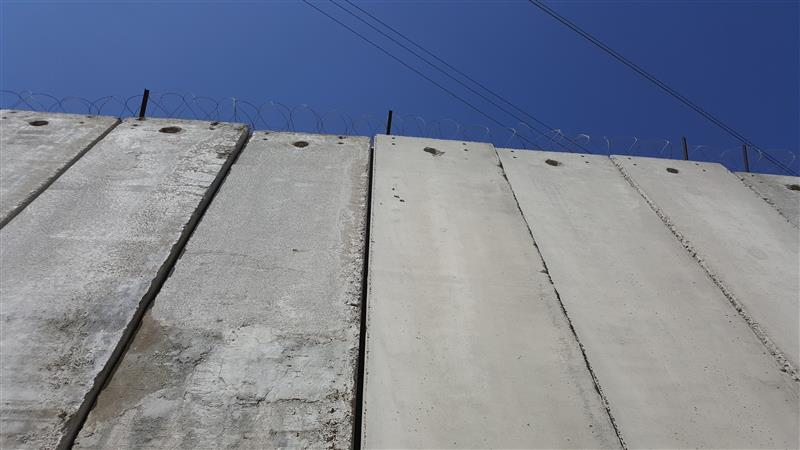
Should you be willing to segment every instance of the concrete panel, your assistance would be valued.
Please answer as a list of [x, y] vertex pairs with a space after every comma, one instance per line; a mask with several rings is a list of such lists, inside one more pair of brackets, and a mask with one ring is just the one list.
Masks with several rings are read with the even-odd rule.
[[0, 229], [75, 161], [79, 158], [119, 122], [117, 118], [96, 116], [74, 115], [11, 110], [0, 110]]
[[498, 150], [506, 173], [572, 323], [610, 405], [610, 410], [629, 448], [746, 448], [777, 447], [796, 448], [798, 444], [798, 386], [778, 366], [727, 300], [607, 157], [542, 152]]
[[598, 392], [503, 174], [492, 145], [427, 139], [378, 136], [374, 156], [367, 312], [366, 363], [362, 435], [364, 448], [488, 448], [577, 447], [608, 448], [620, 445]]
[[720, 164], [616, 156], [612, 159], [657, 212], [673, 232], [746, 319], [768, 348], [785, 367], [788, 372], [796, 375], [800, 351], [800, 232]]
[[52, 448], [72, 436], [108, 373], [110, 363], [122, 352], [122, 343], [132, 331], [132, 326], [160, 285], [210, 197], [246, 136], [246, 128], [240, 125], [153, 119], [145, 121], [128, 120], [122, 123], [77, 162], [0, 231], [0, 298], [2, 303], [0, 341], [0, 387], [3, 393], [0, 408], [0, 448]]
[[[287, 133], [255, 133], [232, 169], [151, 308], [144, 316], [143, 324], [110, 383], [101, 394], [76, 443], [76, 448], [351, 448], [353, 432], [354, 383], [358, 350], [368, 175], [369, 139]], [[291, 145], [301, 141], [309, 143], [305, 148]]]
[[792, 224], [796, 227], [800, 227], [800, 177], [746, 173], [737, 173], [744, 183], [771, 205]]

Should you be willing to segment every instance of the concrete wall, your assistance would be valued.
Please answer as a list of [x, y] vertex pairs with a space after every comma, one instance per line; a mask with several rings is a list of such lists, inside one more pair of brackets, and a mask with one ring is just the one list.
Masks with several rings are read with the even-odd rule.
[[672, 161], [658, 159], [614, 156], [612, 160], [659, 214], [664, 222], [701, 265], [774, 354], [785, 363], [785, 370], [795, 375], [800, 359], [800, 260], [797, 253], [800, 246], [800, 232], [772, 207], [757, 196], [734, 175], [718, 164]]
[[352, 445], [356, 367], [358, 350], [368, 174], [369, 140], [363, 138], [256, 132], [232, 169], [160, 293], [121, 364], [92, 411], [75, 446], [79, 448], [231, 448], [348, 448]]
[[504, 150], [478, 143], [378, 136], [370, 175], [367, 138], [256, 133], [247, 144], [243, 125], [167, 120], [127, 120], [102, 137], [117, 119], [2, 111], [0, 140], [2, 203], [8, 206], [0, 236], [0, 440], [2, 448], [78, 447], [418, 447], [799, 447], [797, 354], [800, 268], [797, 191], [786, 188], [797, 179], [755, 175], [737, 177], [716, 165], [652, 159]]
[[55, 179], [117, 124], [120, 120], [110, 117], [73, 115], [10, 110], [0, 110], [0, 229], [38, 195]]
[[378, 136], [375, 145], [370, 243], [363, 427], [363, 443], [366, 448], [460, 448], [577, 447], [608, 448], [620, 445], [550, 281], [491, 145], [413, 138]]
[[125, 121], [80, 159], [0, 231], [0, 243], [1, 351], [2, 429], [0, 444], [3, 448], [51, 448], [77, 431], [82, 415], [86, 413], [132, 328], [135, 318], [155, 294], [173, 259], [199, 216], [199, 212], [243, 142], [245, 126], [169, 120]]
[[503, 166], [526, 219], [548, 265], [548, 269], [609, 404], [624, 440], [632, 448], [734, 448], [791, 447], [797, 443], [798, 386], [777, 364], [714, 283], [662, 223], [638, 192], [625, 180], [608, 157], [532, 151], [498, 150]]

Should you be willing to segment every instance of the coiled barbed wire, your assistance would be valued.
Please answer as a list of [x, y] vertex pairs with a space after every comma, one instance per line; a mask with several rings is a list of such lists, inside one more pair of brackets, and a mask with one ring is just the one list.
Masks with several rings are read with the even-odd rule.
[[[175, 92], [165, 92], [149, 95], [147, 111], [149, 117], [172, 118], [246, 123], [254, 130], [286, 131], [369, 136], [385, 132], [385, 117], [376, 115], [364, 114], [354, 117], [338, 110], [320, 111], [306, 104], [291, 106], [272, 100], [256, 103], [234, 97], [222, 99]], [[595, 154], [608, 155], [612, 154], [666, 158], [682, 158], [683, 148], [669, 139], [643, 139], [636, 136], [602, 136], [579, 133], [571, 135], [558, 128], [544, 133], [520, 121], [514, 127], [493, 128], [480, 124], [463, 124], [451, 118], [429, 120], [420, 115], [395, 113], [393, 123], [393, 134], [429, 138], [486, 142], [502, 148], [519, 148], [582, 153], [588, 150]], [[0, 108], [50, 112], [137, 117], [143, 94], [123, 98], [104, 96], [93, 100], [77, 96], [58, 97], [47, 93], [28, 91], [0, 90]], [[719, 147], [704, 145], [691, 145], [688, 150], [690, 160], [720, 163], [732, 170], [742, 170], [743, 163], [741, 146]], [[750, 149], [748, 161], [752, 172], [781, 173], [780, 169], [757, 149]], [[798, 156], [793, 150], [764, 149], [788, 167], [798, 167]]]

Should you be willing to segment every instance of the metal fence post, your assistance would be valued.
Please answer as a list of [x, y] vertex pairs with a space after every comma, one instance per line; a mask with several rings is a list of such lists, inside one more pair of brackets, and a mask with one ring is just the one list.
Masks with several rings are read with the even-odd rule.
[[388, 113], [387, 123], [386, 132], [387, 135], [391, 135], [392, 124], [393, 112], [392, 110], [389, 110]]
[[144, 89], [144, 91], [142, 101], [140, 106], [139, 115], [139, 120], [143, 120], [145, 117], [147, 107], [149, 98], [149, 91], [148, 89]]
[[744, 165], [745, 172], [750, 173], [749, 161], [748, 154], [748, 148], [747, 144], [742, 144], [742, 148]]
[[689, 160], [688, 151], [688, 146], [686, 137], [682, 137], [683, 151], [683, 159], [687, 161]]

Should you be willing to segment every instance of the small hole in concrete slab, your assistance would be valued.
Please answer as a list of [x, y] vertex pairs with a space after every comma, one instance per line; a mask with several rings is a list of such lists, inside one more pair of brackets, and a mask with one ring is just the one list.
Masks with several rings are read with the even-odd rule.
[[267, 138], [262, 138], [263, 141], [267, 141], [269, 139]]
[[83, 124], [86, 122], [82, 121], [79, 121], [79, 124]]
[[292, 145], [299, 148], [303, 148], [308, 146], [309, 144], [308, 142], [304, 141], [297, 141], [292, 144]]
[[15, 114], [18, 112], [16, 111], [9, 111], [10, 114]]
[[785, 186], [790, 190], [796, 191], [800, 191], [800, 185], [796, 184], [790, 184]]
[[219, 125], [219, 122], [217, 121], [213, 121], [215, 122], [211, 122], [210, 125], [210, 126], [214, 126]]
[[87, 115], [86, 118], [92, 118], [95, 116], [89, 115]]
[[470, 150], [468, 148], [464, 148], [464, 149], [462, 150], [466, 152]]
[[670, 173], [676, 174], [679, 173], [679, 170], [674, 168], [669, 167], [671, 168], [666, 168], [666, 171]]
[[345, 136], [338, 136], [338, 139], [345, 139]]
[[170, 126], [168, 127], [164, 127], [159, 130], [159, 132], [164, 133], [172, 134], [180, 132], [182, 130], [180, 127], [174, 126]]
[[445, 152], [436, 149], [432, 147], [424, 147], [423, 151], [432, 155], [433, 156], [440, 156], [444, 154]]
[[337, 143], [337, 144], [342, 145], [345, 143], [340, 141], [338, 142]]
[[136, 123], [135, 123], [131, 125], [133, 126], [131, 127], [137, 127], [140, 125]]
[[544, 162], [547, 164], [551, 166], [558, 166], [562, 164], [558, 161], [550, 159], [548, 159]]
[[43, 126], [48, 124], [49, 122], [45, 120], [35, 120], [29, 122], [29, 125], [34, 126]]

